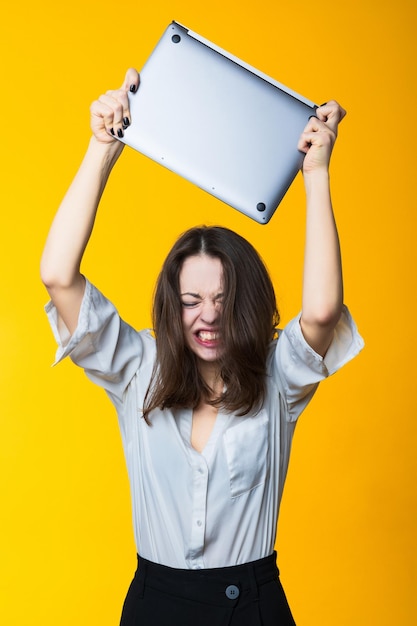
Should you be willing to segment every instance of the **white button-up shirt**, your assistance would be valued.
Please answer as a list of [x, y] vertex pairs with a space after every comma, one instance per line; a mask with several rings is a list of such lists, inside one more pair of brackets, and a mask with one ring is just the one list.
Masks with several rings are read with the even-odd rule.
[[242, 417], [220, 411], [207, 444], [200, 454], [191, 445], [192, 409], [153, 411], [150, 427], [142, 417], [143, 400], [150, 380], [156, 352], [154, 336], [148, 331], [138, 332], [121, 319], [113, 305], [88, 280], [77, 327], [72, 336], [58, 328], [58, 314], [51, 302], [45, 307], [59, 346], [56, 362], [68, 355], [85, 370], [91, 380], [105, 389], [117, 410], [130, 482], [135, 539], [138, 553], [148, 560], [175, 568], [213, 568], [240, 564], [268, 556], [274, 549], [279, 506], [288, 465], [291, 443], [297, 418], [311, 399], [320, 381], [334, 372], [359, 352], [364, 344], [346, 308], [335, 331], [333, 341], [324, 359], [313, 351], [303, 338], [298, 317], [290, 322], [271, 345], [267, 366], [267, 395], [260, 412]]

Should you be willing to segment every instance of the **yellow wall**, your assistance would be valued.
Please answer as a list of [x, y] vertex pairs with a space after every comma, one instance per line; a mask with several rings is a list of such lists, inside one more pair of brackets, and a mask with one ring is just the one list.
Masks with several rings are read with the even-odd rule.
[[[123, 3], [73, 0], [63, 5], [51, 0], [8, 2], [1, 19], [1, 207], [0, 246], [2, 277], [0, 320], [1, 431], [0, 436], [0, 623], [10, 626], [114, 626], [135, 564], [127, 480], [115, 416], [108, 399], [69, 362], [51, 370], [55, 346], [41, 308], [47, 298], [38, 278], [39, 257], [51, 218], [78, 164], [89, 137], [88, 104], [105, 89], [118, 86], [128, 65], [141, 67], [164, 27], [174, 18], [287, 85], [320, 103], [335, 96], [348, 110], [332, 165], [334, 198], [343, 246], [347, 299], [367, 343], [366, 351], [321, 389], [299, 424], [282, 508], [278, 545], [282, 578], [299, 626], [411, 626], [417, 623], [415, 357], [415, 310], [416, 151], [416, 10], [413, 0], [351, 0], [345, 3], [269, 0], [262, 2], [215, 0], [203, 4], [195, 0]], [[269, 226], [261, 227], [136, 153], [126, 151], [110, 182], [83, 270], [117, 303], [122, 314], [138, 327], [149, 324], [149, 305], [154, 279], [168, 247], [179, 232], [196, 223], [222, 223], [249, 238], [265, 257], [275, 280], [284, 323], [299, 309], [303, 228], [303, 188], [299, 176]]]

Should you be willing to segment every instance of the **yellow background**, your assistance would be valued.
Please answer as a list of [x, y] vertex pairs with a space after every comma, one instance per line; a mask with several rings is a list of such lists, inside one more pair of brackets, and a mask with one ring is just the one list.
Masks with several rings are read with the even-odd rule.
[[[42, 310], [46, 295], [38, 276], [39, 258], [50, 221], [77, 167], [89, 138], [89, 103], [105, 89], [120, 86], [127, 65], [141, 67], [166, 25], [174, 18], [316, 102], [336, 98], [348, 109], [332, 164], [333, 194], [343, 248], [347, 301], [367, 342], [365, 351], [334, 378], [324, 384], [298, 425], [280, 519], [278, 545], [281, 574], [298, 626], [413, 626], [417, 623], [416, 522], [416, 370], [415, 363], [416, 115], [416, 9], [413, 0], [351, 0], [345, 3], [269, 0], [261, 2], [134, 1], [8, 2], [1, 21], [2, 140], [0, 249], [2, 274], [0, 320], [1, 431], [0, 623], [10, 626], [115, 626], [135, 564], [128, 487], [115, 412], [103, 393], [69, 362], [51, 370], [55, 345]], [[92, 280], [116, 302], [122, 315], [138, 328], [148, 325], [152, 289], [159, 266], [177, 234], [193, 224], [220, 223], [246, 236], [264, 256], [276, 284], [283, 323], [299, 310], [304, 222], [303, 183], [299, 175], [270, 224], [261, 227], [137, 153], [126, 150], [109, 184], [83, 268]]]

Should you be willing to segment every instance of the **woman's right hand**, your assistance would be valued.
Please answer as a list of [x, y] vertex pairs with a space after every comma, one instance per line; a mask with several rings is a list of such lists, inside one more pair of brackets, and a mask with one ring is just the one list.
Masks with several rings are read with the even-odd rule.
[[124, 130], [128, 127], [131, 122], [128, 95], [128, 91], [135, 93], [139, 86], [139, 73], [131, 67], [127, 72], [123, 83], [120, 89], [108, 91], [91, 104], [90, 111], [91, 116], [90, 123], [93, 134], [96, 140], [102, 144], [112, 144], [116, 139], [116, 137], [123, 137]]

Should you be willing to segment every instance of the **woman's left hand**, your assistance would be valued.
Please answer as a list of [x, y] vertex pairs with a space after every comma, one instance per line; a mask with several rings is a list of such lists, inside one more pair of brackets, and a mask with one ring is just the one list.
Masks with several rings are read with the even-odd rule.
[[306, 154], [303, 164], [303, 174], [305, 175], [321, 169], [328, 169], [332, 150], [337, 136], [338, 126], [341, 121], [345, 116], [346, 112], [336, 101], [332, 100], [316, 109], [316, 116], [311, 117], [300, 138], [298, 145], [298, 149]]

